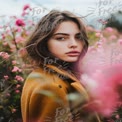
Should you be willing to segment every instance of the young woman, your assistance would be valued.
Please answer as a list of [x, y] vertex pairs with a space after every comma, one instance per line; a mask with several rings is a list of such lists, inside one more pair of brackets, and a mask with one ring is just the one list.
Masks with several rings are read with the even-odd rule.
[[22, 93], [21, 103], [23, 122], [100, 122], [98, 115], [94, 112], [87, 109], [89, 101], [89, 96], [87, 92], [83, 86], [79, 81], [77, 77], [77, 72], [73, 68], [74, 63], [78, 62], [79, 57], [84, 55], [87, 50], [88, 46], [87, 36], [86, 34], [85, 27], [83, 23], [80, 18], [71, 13], [67, 11], [63, 11], [61, 12], [56, 10], [52, 10], [40, 20], [37, 26], [28, 41], [27, 45], [27, 51], [29, 55], [36, 63], [37, 66], [27, 78], [24, 85]]

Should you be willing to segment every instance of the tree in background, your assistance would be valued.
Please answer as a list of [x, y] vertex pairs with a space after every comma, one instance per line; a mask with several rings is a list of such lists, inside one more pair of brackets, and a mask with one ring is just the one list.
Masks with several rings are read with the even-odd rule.
[[109, 16], [111, 17], [107, 19], [107, 22], [106, 27], [110, 27], [115, 28], [119, 31], [118, 32], [122, 33], [122, 11], [118, 11], [117, 13], [114, 13]]

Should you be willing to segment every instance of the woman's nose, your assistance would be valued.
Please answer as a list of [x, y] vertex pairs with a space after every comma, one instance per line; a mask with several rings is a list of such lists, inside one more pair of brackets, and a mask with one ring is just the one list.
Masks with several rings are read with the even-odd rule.
[[71, 38], [69, 41], [69, 47], [77, 47], [77, 42], [75, 38]]

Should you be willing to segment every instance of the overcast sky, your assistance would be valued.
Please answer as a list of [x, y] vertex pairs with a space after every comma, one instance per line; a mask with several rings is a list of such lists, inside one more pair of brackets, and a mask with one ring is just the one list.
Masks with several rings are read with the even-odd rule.
[[68, 10], [80, 12], [80, 14], [85, 15], [89, 12], [88, 11], [89, 7], [93, 7], [91, 6], [95, 4], [97, 0], [0, 0], [0, 15], [18, 15], [20, 13], [23, 6], [23, 5], [28, 3], [32, 6], [34, 7], [35, 6], [41, 5], [45, 7], [50, 10], [51, 9], [57, 8], [60, 9], [66, 9]]
[[119, 10], [122, 10], [122, 0], [0, 0], [0, 16], [5, 15], [15, 15], [17, 16], [21, 14], [23, 6], [26, 4], [30, 4], [32, 8], [33, 8], [37, 11], [42, 8], [40, 6], [47, 8], [47, 12], [48, 11], [52, 9], [58, 9], [65, 10], [69, 10], [78, 14], [81, 16], [85, 16], [86, 20], [91, 22], [92, 23], [99, 18], [102, 18], [108, 16], [113, 12], [115, 12]]

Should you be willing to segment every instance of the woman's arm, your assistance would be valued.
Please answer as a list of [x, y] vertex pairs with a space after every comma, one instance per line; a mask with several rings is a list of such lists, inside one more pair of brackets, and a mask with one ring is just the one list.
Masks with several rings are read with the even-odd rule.
[[[50, 86], [42, 86], [44, 87], [34, 91], [30, 99], [29, 110], [29, 118], [30, 118], [46, 121], [46, 120], [50, 120], [52, 122], [56, 121], [58, 118], [63, 119], [63, 115], [64, 116], [65, 116], [67, 112], [69, 115], [70, 110], [67, 110], [68, 108], [66, 104], [61, 99], [60, 97], [59, 99], [58, 93], [59, 95], [58, 90], [57, 91], [54, 87], [50, 88], [47, 88]], [[62, 117], [60, 117], [61, 115]]]

